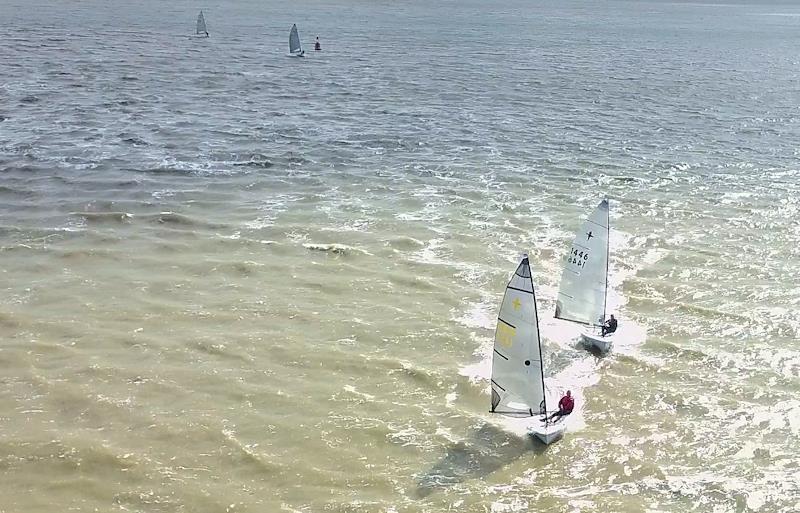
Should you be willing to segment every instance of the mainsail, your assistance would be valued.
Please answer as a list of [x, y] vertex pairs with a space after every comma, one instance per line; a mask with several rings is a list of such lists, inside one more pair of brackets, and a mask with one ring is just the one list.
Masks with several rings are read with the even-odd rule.
[[293, 54], [301, 52], [301, 47], [300, 40], [296, 24], [293, 24], [290, 32], [289, 41], [289, 52]]
[[605, 321], [607, 290], [609, 230], [609, 202], [605, 198], [587, 219], [578, 232], [566, 257], [556, 305], [555, 318], [596, 326], [602, 325]]
[[495, 336], [492, 366], [491, 391], [491, 412], [519, 417], [536, 415], [546, 411], [544, 391], [544, 380], [535, 296], [528, 257], [525, 254], [507, 286], [500, 310]]
[[196, 35], [204, 35], [208, 36], [208, 33], [203, 13], [202, 11], [198, 14], [197, 22]]

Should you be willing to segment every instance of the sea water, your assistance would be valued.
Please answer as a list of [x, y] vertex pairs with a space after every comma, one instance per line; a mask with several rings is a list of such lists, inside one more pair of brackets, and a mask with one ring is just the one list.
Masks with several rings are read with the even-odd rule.
[[[798, 104], [800, 8], [792, 3], [617, 1], [478, 2], [236, 1], [227, 3], [5, 0], [0, 6], [0, 443], [0, 512], [56, 511], [235, 512], [793, 512], [800, 501], [800, 351]], [[517, 424], [488, 414], [492, 338], [502, 292], [522, 253], [530, 254], [536, 284], [548, 389], [554, 398], [570, 388], [578, 401], [563, 441], [544, 449]], [[552, 318], [563, 258], [582, 220], [604, 196], [611, 200], [610, 305], [622, 323], [613, 352], [601, 359], [577, 347], [579, 328]], [[318, 35], [323, 49], [300, 60], [285, 57], [293, 22], [308, 49]], [[192, 38], [199, 9], [204, 12], [211, 38]]]

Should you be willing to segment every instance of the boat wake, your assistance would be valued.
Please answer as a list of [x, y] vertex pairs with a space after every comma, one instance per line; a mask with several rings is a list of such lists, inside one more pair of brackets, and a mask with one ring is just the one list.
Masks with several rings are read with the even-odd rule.
[[335, 243], [324, 244], [318, 243], [304, 243], [303, 247], [311, 251], [317, 251], [330, 253], [336, 255], [348, 256], [349, 255], [372, 255], [368, 251], [351, 246]]

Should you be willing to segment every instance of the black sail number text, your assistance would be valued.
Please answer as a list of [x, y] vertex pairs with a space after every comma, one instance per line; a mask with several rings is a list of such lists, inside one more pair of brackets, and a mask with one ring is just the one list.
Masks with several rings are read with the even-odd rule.
[[581, 250], [574, 248], [572, 248], [567, 256], [567, 262], [578, 267], [584, 267], [589, 257], [589, 252], [585, 250]]

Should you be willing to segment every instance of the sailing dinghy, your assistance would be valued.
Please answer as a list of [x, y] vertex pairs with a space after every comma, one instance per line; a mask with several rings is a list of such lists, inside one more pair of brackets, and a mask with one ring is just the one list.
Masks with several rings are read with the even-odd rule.
[[555, 318], [590, 326], [581, 336], [584, 345], [592, 346], [604, 353], [609, 351], [613, 345], [614, 333], [602, 336], [601, 331], [606, 315], [608, 280], [609, 226], [609, 204], [607, 199], [603, 199], [583, 224], [577, 233], [565, 261], [556, 304]]
[[491, 412], [513, 417], [532, 417], [536, 420], [529, 428], [530, 432], [547, 445], [563, 437], [565, 426], [563, 418], [553, 422], [546, 420], [547, 414], [543, 364], [534, 289], [528, 255], [523, 255], [522, 259], [506, 288], [499, 312], [493, 351], [491, 386]]
[[289, 41], [289, 55], [293, 57], [300, 57], [304, 56], [304, 51], [301, 46], [300, 40], [296, 24], [293, 24], [290, 32]]
[[201, 9], [197, 19], [196, 31], [196, 35], [200, 36], [209, 37], [209, 33], [208, 33], [203, 13]]

